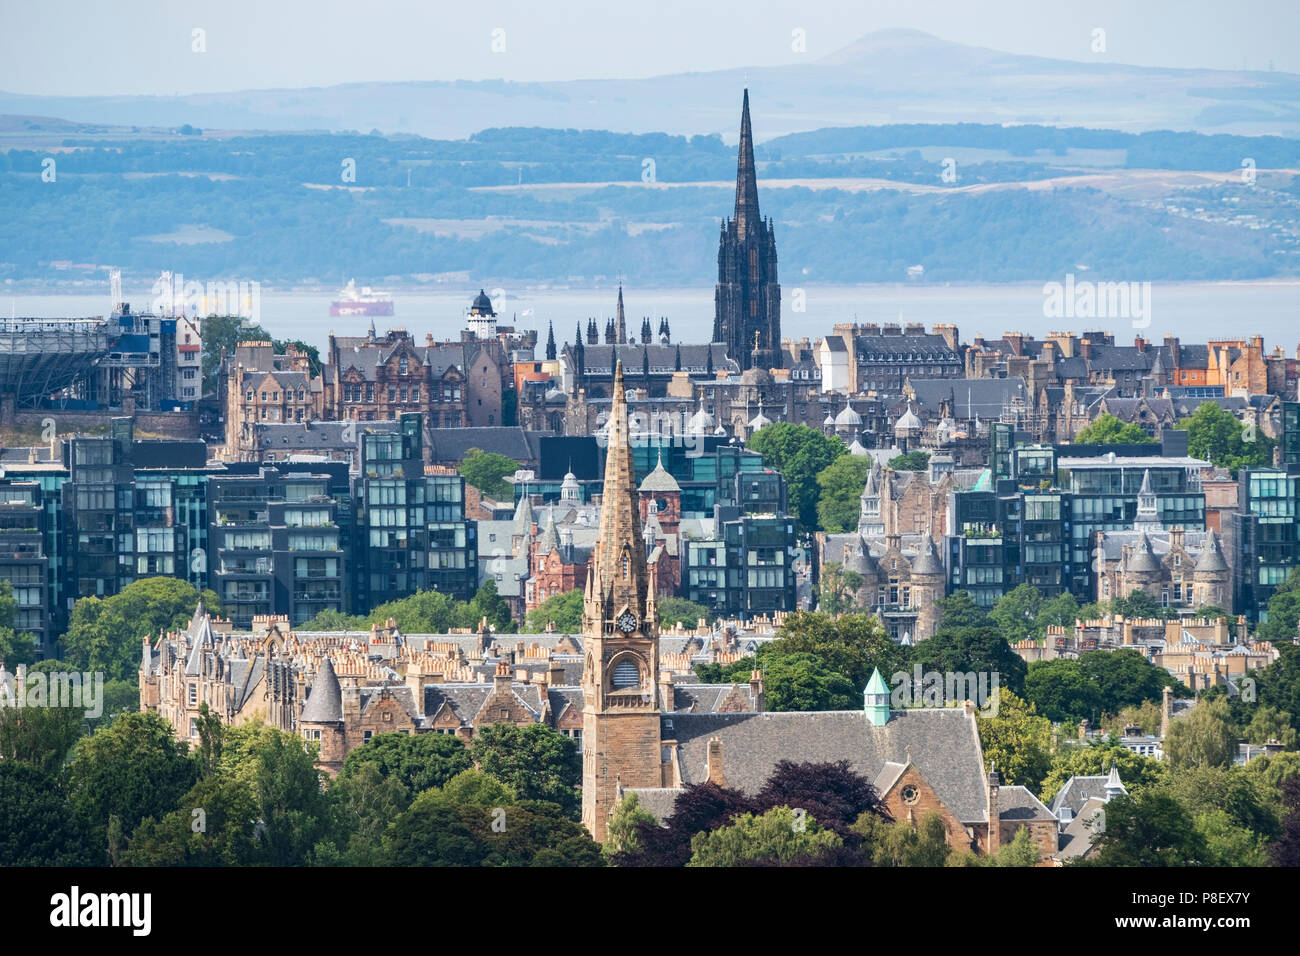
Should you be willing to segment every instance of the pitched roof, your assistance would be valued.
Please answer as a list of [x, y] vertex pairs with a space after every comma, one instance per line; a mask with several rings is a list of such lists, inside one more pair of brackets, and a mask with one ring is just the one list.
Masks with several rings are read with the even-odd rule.
[[883, 726], [872, 726], [863, 710], [826, 712], [769, 712], [754, 714], [672, 714], [661, 717], [661, 739], [678, 742], [683, 783], [700, 783], [707, 779], [707, 749], [709, 738], [718, 737], [722, 741], [723, 770], [730, 787], [756, 794], [781, 759], [817, 762], [848, 760], [852, 769], [874, 781], [888, 762], [906, 762], [910, 748], [911, 762], [959, 820], [965, 823], [986, 822], [988, 809], [986, 782], [974, 715], [961, 708], [917, 709], [895, 711]]

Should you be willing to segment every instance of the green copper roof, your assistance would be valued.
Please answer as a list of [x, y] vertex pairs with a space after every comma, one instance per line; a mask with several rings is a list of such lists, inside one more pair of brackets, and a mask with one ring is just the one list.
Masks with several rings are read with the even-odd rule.
[[878, 669], [873, 669], [873, 673], [865, 690], [865, 694], [878, 694], [889, 695], [890, 691]]

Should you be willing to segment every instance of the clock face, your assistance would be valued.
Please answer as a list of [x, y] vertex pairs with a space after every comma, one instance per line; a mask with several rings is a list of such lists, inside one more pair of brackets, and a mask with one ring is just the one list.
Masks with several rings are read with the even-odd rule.
[[631, 633], [637, 628], [637, 617], [630, 612], [625, 612], [616, 619], [616, 626], [624, 633]]

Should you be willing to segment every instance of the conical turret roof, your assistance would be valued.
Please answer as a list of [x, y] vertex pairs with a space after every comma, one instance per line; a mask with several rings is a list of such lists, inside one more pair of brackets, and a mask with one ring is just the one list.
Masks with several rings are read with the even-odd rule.
[[341, 687], [336, 675], [330, 658], [326, 655], [322, 660], [300, 718], [301, 723], [326, 723], [341, 722], [343, 718]]

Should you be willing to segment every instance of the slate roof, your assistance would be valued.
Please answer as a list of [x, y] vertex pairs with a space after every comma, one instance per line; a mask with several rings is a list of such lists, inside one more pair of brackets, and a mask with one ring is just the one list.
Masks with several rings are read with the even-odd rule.
[[754, 712], [757, 708], [757, 701], [752, 697], [750, 685], [746, 684], [674, 684], [673, 713], [695, 713]]
[[1122, 346], [1093, 344], [1090, 349], [1090, 355], [1087, 360], [1089, 368], [1093, 370], [1136, 371], [1146, 372], [1154, 361], [1155, 351], [1149, 348], [1144, 353], [1135, 346]]
[[341, 688], [330, 659], [327, 655], [323, 658], [300, 717], [301, 723], [318, 723], [341, 722], [343, 718], [343, 712]]
[[882, 334], [860, 333], [855, 336], [854, 344], [858, 361], [906, 361], [961, 362], [961, 356], [949, 346], [941, 334]]
[[1072, 776], [1056, 795], [1051, 806], [1051, 813], [1059, 819], [1061, 808], [1068, 808], [1077, 817], [1079, 810], [1089, 798], [1105, 798], [1105, 786], [1108, 776], [1104, 775]]
[[1000, 786], [998, 794], [999, 817], [1003, 820], [1050, 821], [1055, 819], [1053, 813], [1030, 791], [1024, 786]]
[[[584, 345], [584, 372], [588, 375], [612, 375], [616, 357], [622, 361], [630, 383], [635, 381], [644, 368], [647, 351], [651, 373], [660, 375], [673, 373], [676, 369], [679, 348], [682, 371], [703, 373], [708, 369], [710, 348], [714, 370], [740, 371], [739, 364], [726, 356], [726, 345], [722, 343], [696, 344], [675, 343], [669, 345], [653, 344], [646, 346], [638, 344], [604, 345]], [[564, 351], [571, 354], [573, 345], [567, 344]]]
[[1094, 816], [1106, 805], [1102, 798], [1091, 798], [1081, 805], [1080, 810], [1062, 832], [1060, 840], [1060, 848], [1056, 855], [1058, 859], [1069, 859], [1083, 856], [1091, 850], [1094, 832], [1091, 826]]
[[[355, 448], [357, 444], [357, 434], [364, 432], [383, 433], [395, 431], [400, 423], [396, 421], [353, 422], [315, 421], [299, 423], [259, 423], [255, 425], [259, 446], [265, 450], [292, 449], [314, 452], [332, 448]], [[344, 429], [352, 426], [353, 438], [349, 441], [344, 439]]]
[[707, 781], [707, 745], [713, 736], [722, 742], [723, 771], [730, 787], [752, 794], [758, 792], [780, 759], [826, 763], [846, 759], [853, 770], [875, 781], [887, 763], [907, 761], [909, 747], [912, 763], [958, 819], [967, 824], [987, 822], [987, 789], [975, 718], [962, 708], [920, 709], [894, 711], [889, 721], [879, 728], [870, 724], [863, 711], [810, 712], [742, 714], [672, 714], [661, 717], [661, 739], [678, 741], [683, 784]]
[[555, 432], [530, 430], [519, 426], [505, 426], [485, 427], [445, 428], [430, 429], [431, 461], [441, 464], [452, 464], [460, 462], [471, 448], [478, 448], [485, 452], [501, 454], [527, 465], [537, 463], [540, 459], [540, 438], [554, 436]]
[[1024, 379], [1020, 377], [959, 379], [953, 378], [909, 379], [907, 384], [916, 396], [916, 403], [933, 415], [937, 415], [940, 403], [945, 400], [951, 402], [953, 414], [958, 419], [972, 419], [977, 416], [982, 419], [999, 418], [1005, 403], [1018, 396], [1027, 398]]

